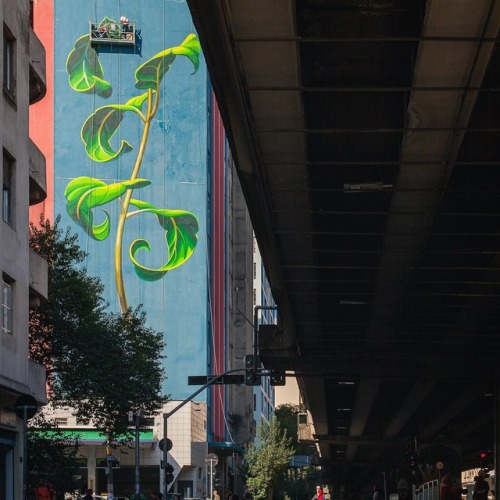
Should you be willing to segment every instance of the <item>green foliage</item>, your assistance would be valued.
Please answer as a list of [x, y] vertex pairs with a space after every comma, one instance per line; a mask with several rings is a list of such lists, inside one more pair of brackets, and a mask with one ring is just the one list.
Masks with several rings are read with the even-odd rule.
[[198, 39], [195, 34], [190, 34], [179, 46], [173, 47], [165, 50], [157, 54], [152, 58], [141, 65], [135, 72], [136, 86], [139, 89], [151, 89], [157, 91], [159, 90], [159, 86], [164, 76], [171, 66], [178, 55], [186, 56], [192, 63], [196, 71], [199, 65], [200, 44]]
[[38, 483], [38, 478], [44, 478], [57, 492], [69, 492], [75, 489], [75, 485], [73, 477], [78, 470], [77, 457], [79, 443], [76, 437], [69, 436], [57, 428], [56, 422], [45, 419], [42, 413], [38, 413], [34, 418], [29, 421], [27, 436], [27, 469], [30, 473], [28, 479], [30, 492]]
[[251, 444], [245, 456], [247, 463], [247, 489], [253, 496], [255, 500], [267, 499], [271, 499], [273, 495], [273, 490], [278, 481], [285, 475], [289, 464], [290, 457], [293, 455], [294, 451], [290, 444], [290, 440], [280, 425], [275, 416], [268, 422], [262, 420], [257, 427], [257, 438], [255, 442]]
[[278, 406], [275, 411], [275, 415], [291, 441], [291, 444], [295, 451], [295, 454], [302, 455], [309, 455], [309, 447], [310, 446], [298, 443], [298, 423], [297, 418], [299, 411], [299, 406], [291, 403], [287, 403]]
[[141, 408], [147, 416], [161, 408], [167, 399], [159, 395], [164, 374], [161, 362], [161, 354], [163, 347], [163, 335], [145, 326], [146, 315], [138, 309], [124, 314], [106, 314], [85, 339], [85, 343], [79, 342], [72, 354], [72, 363], [78, 368], [71, 373], [68, 365], [60, 372], [54, 384], [55, 404], [73, 407], [78, 420], [84, 423], [91, 423], [107, 437], [107, 443], [112, 445], [122, 442], [124, 438], [133, 438], [133, 432], [128, 421], [128, 411]]
[[70, 53], [67, 59], [66, 66], [69, 77], [69, 84], [75, 91], [85, 93], [95, 93], [104, 98], [109, 97], [112, 93], [111, 85], [103, 79], [104, 72], [95, 49], [90, 45], [90, 35], [84, 35], [77, 40], [73, 49]]
[[87, 177], [80, 177], [71, 181], [67, 186], [65, 192], [65, 196], [67, 200], [67, 210], [70, 217], [82, 227], [91, 236], [97, 240], [103, 240], [109, 235], [110, 227], [109, 212], [104, 211], [106, 215], [104, 221], [97, 225], [93, 225], [93, 215], [92, 208], [103, 205], [120, 197], [128, 189], [140, 188], [149, 185], [149, 181], [141, 179], [137, 179], [132, 181], [125, 181], [108, 185], [100, 180], [94, 179]]
[[[144, 126], [140, 145], [129, 179], [107, 185], [104, 181], [80, 176], [69, 183], [65, 192], [68, 213], [76, 223], [83, 227], [89, 236], [100, 241], [108, 238], [111, 228], [111, 214], [104, 209], [105, 219], [97, 225], [93, 224], [93, 209], [117, 200], [120, 204], [116, 235], [114, 264], [117, 290], [121, 311], [125, 312], [128, 308], [123, 279], [122, 248], [125, 223], [132, 216], [149, 213], [155, 213], [165, 233], [167, 255], [166, 263], [157, 269], [152, 269], [141, 264], [136, 258], [141, 250], [151, 251], [150, 243], [142, 238], [135, 239], [128, 252], [137, 275], [143, 280], [152, 281], [162, 278], [167, 272], [180, 266], [192, 255], [197, 243], [198, 221], [194, 215], [185, 211], [158, 208], [132, 199], [132, 194], [135, 189], [147, 187], [150, 183], [138, 176], [146, 149], [150, 128], [159, 106], [161, 82], [178, 56], [183, 56], [189, 61], [197, 72], [201, 48], [197, 36], [191, 33], [180, 45], [163, 50], [139, 66], [135, 72], [135, 87], [146, 92], [132, 97], [124, 104], [108, 104], [98, 108], [85, 119], [81, 131], [81, 136], [87, 156], [93, 161], [100, 163], [110, 162], [133, 150], [133, 146], [124, 139], [114, 146], [113, 140], [127, 113], [140, 118]], [[105, 98], [111, 95], [111, 86], [103, 80], [104, 72], [97, 53], [91, 44], [89, 35], [78, 38], [68, 57], [66, 67], [71, 88], [78, 92], [93, 93]], [[116, 23], [112, 19], [104, 18], [99, 25], [111, 29]], [[135, 205], [140, 210], [129, 213], [130, 205]]]
[[84, 343], [94, 325], [98, 324], [104, 312], [106, 304], [102, 296], [104, 288], [99, 278], [88, 277], [81, 265], [85, 258], [85, 254], [77, 244], [77, 235], [71, 234], [69, 227], [64, 233], [60, 227], [60, 217], [56, 218], [54, 225], [41, 217], [38, 227], [31, 223], [29, 236], [31, 248], [47, 260], [49, 267], [49, 279], [48, 300], [42, 302], [40, 306], [30, 311], [29, 346], [31, 359], [51, 368], [49, 382], [53, 376], [53, 370], [60, 370], [62, 365], [71, 367], [74, 351], [78, 349], [80, 340]]
[[[298, 414], [300, 409], [298, 405], [287, 403], [277, 407], [275, 411], [275, 415], [286, 435], [289, 439], [295, 455], [301, 455], [310, 456], [310, 449], [309, 445], [301, 444], [298, 441]], [[275, 491], [275, 498], [281, 498], [287, 495], [291, 498], [309, 498], [313, 495], [310, 492], [310, 485], [307, 479], [307, 472], [311, 466], [297, 468], [291, 469], [288, 472], [276, 486]]]
[[150, 414], [161, 408], [166, 398], [160, 395], [164, 371], [162, 366], [163, 334], [146, 327], [146, 315], [139, 308], [134, 311], [128, 310], [123, 314], [113, 314], [105, 312], [105, 303], [102, 297], [103, 286], [99, 279], [88, 277], [80, 266], [85, 256], [76, 243], [76, 237], [70, 233], [69, 229], [64, 232], [58, 227], [61, 219], [57, 218], [53, 227], [48, 220], [41, 219], [39, 228], [31, 225], [30, 238], [31, 246], [49, 261], [49, 299], [31, 312], [30, 325], [30, 357], [45, 364], [51, 374], [51, 402], [54, 407], [72, 407], [81, 422], [90, 422], [107, 437], [108, 444], [116, 444], [124, 437], [132, 437], [133, 433], [129, 428], [128, 410], [142, 409], [145, 414]]
[[140, 214], [150, 213], [156, 215], [158, 221], [161, 227], [165, 230], [165, 234], [168, 250], [168, 260], [164, 265], [157, 269], [148, 268], [140, 264], [136, 258], [136, 254], [141, 250], [150, 250], [150, 245], [146, 240], [140, 239], [135, 240], [131, 245], [130, 250], [130, 258], [134, 265], [135, 270], [139, 277], [145, 280], [150, 281], [159, 279], [169, 271], [181, 265], [191, 256], [195, 249], [197, 241], [198, 223], [197, 218], [188, 211], [180, 210], [159, 209], [148, 203], [138, 200], [132, 199], [130, 203], [140, 210], [129, 214], [130, 216]]

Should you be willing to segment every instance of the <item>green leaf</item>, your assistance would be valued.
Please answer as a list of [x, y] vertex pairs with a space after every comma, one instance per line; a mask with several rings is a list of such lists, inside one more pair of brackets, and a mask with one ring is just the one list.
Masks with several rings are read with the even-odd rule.
[[141, 250], [151, 251], [149, 242], [143, 239], [138, 239], [133, 242], [130, 247], [129, 254], [137, 275], [142, 279], [148, 281], [155, 281], [162, 278], [167, 272], [182, 265], [190, 258], [194, 251], [198, 240], [197, 233], [199, 228], [197, 219], [195, 215], [187, 211], [181, 210], [159, 209], [148, 203], [140, 200], [132, 199], [130, 203], [140, 209], [132, 215], [147, 213], [152, 213], [156, 215], [158, 221], [165, 231], [165, 235], [168, 251], [168, 260], [160, 267], [155, 269], [141, 265], [136, 259], [137, 253]]
[[142, 188], [150, 184], [150, 181], [143, 179], [129, 180], [111, 184], [109, 185], [98, 179], [87, 177], [78, 177], [69, 182], [64, 193], [67, 203], [66, 209], [71, 218], [78, 224], [93, 238], [100, 241], [106, 239], [110, 231], [110, 220], [109, 213], [104, 210], [105, 218], [102, 223], [94, 225], [92, 209], [105, 204], [118, 198], [128, 189]]
[[176, 57], [180, 55], [187, 57], [192, 63], [196, 72], [199, 66], [200, 44], [196, 35], [190, 33], [180, 46], [169, 48], [157, 54], [137, 68], [135, 73], [136, 81], [136, 87], [140, 89], [150, 89], [157, 90], [163, 77], [170, 68]]
[[85, 145], [85, 149], [89, 157], [95, 161], [100, 162], [107, 162], [115, 159], [133, 149], [131, 145], [126, 141], [122, 140], [117, 151], [111, 146], [110, 142], [122, 122], [125, 111], [131, 111], [140, 114], [140, 106], [144, 100], [144, 95], [134, 98], [124, 105], [114, 104], [101, 107], [91, 114], [84, 123], [81, 130], [81, 138]]
[[103, 79], [104, 72], [95, 49], [91, 45], [89, 35], [84, 35], [75, 42], [74, 48], [69, 54], [66, 63], [66, 67], [69, 77], [69, 84], [75, 91], [85, 93], [95, 93], [104, 98], [109, 97], [112, 93], [111, 85]]
[[133, 97], [127, 101], [127, 105], [135, 108], [140, 111], [142, 110], [142, 106], [144, 102], [147, 98], [148, 97], [148, 93], [146, 92], [138, 96]]

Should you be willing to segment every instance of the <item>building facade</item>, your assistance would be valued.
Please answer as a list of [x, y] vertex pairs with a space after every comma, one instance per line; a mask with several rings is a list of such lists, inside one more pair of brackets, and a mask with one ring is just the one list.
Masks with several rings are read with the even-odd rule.
[[[188, 384], [189, 375], [205, 376], [243, 368], [243, 357], [251, 348], [252, 328], [244, 318], [252, 318], [252, 258], [251, 225], [238, 181], [232, 174], [232, 162], [220, 113], [214, 98], [199, 42], [186, 3], [163, 0], [96, 0], [84, 3], [77, 0], [37, 0], [35, 7], [35, 26], [47, 50], [47, 65], [54, 90], [35, 112], [53, 125], [50, 130], [37, 130], [37, 143], [48, 159], [49, 195], [42, 210], [47, 218], [61, 215], [63, 228], [69, 225], [88, 255], [85, 264], [88, 274], [100, 277], [106, 288], [105, 298], [114, 312], [142, 305], [151, 327], [164, 333], [166, 379], [162, 390], [171, 399], [164, 411], [190, 397], [197, 388]], [[244, 486], [238, 472], [244, 445], [255, 433], [251, 387], [218, 385], [198, 394], [190, 404], [168, 419], [169, 428], [186, 430], [176, 435], [169, 459], [175, 470], [168, 489], [190, 496], [206, 496], [216, 480], [222, 492], [237, 488], [242, 495]], [[163, 471], [160, 467], [163, 455], [157, 444], [163, 437], [162, 416], [158, 414], [141, 443], [141, 467], [147, 467], [146, 493], [163, 488]], [[83, 479], [102, 493], [101, 469], [95, 466], [105, 449], [87, 433], [82, 434]], [[124, 449], [119, 471], [114, 472], [114, 494], [129, 493], [131, 458]], [[205, 458], [211, 452], [220, 457], [214, 477], [208, 479]], [[69, 429], [82, 427], [68, 415], [58, 415]], [[204, 445], [200, 445], [200, 415], [203, 415]], [[186, 419], [198, 423], [193, 427], [185, 428]], [[204, 405], [202, 414], [195, 405]]]
[[0, 234], [0, 269], [2, 286], [0, 320], [0, 498], [10, 500], [22, 498], [24, 481], [26, 476], [23, 466], [25, 459], [24, 438], [26, 418], [40, 405], [46, 403], [45, 390], [45, 367], [28, 360], [28, 330], [29, 308], [47, 296], [47, 263], [30, 249], [28, 237], [29, 219], [29, 207], [42, 202], [46, 195], [45, 159], [42, 153], [30, 138], [29, 106], [42, 99], [46, 91], [45, 58], [44, 47], [32, 28], [31, 3], [27, 0], [2, 0], [1, 5], [2, 38], [3, 94], [0, 100], [0, 114], [2, 121], [0, 139], [3, 155], [1, 176], [2, 184]]

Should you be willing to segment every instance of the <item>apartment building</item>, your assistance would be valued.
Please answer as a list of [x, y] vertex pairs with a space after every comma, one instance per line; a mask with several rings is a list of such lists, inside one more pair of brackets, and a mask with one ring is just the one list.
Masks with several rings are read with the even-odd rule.
[[2, 0], [0, 12], [2, 27], [2, 40], [3, 92], [0, 101], [0, 141], [2, 149], [2, 168], [0, 172], [2, 183], [0, 237], [0, 269], [2, 286], [0, 320], [0, 498], [10, 500], [22, 498], [24, 481], [26, 477], [24, 440], [25, 422], [24, 416], [29, 417], [34, 408], [46, 403], [45, 388], [45, 370], [42, 366], [28, 360], [28, 322], [30, 306], [36, 304], [47, 295], [47, 263], [29, 248], [28, 238], [29, 218], [29, 207], [42, 202], [46, 196], [45, 157], [29, 137], [29, 106], [42, 99], [46, 93], [45, 50], [32, 28], [32, 3], [28, 0]]

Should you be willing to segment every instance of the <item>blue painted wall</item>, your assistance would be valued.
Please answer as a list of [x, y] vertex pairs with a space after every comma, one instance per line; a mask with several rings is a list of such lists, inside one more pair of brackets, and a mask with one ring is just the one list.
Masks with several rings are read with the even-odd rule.
[[[108, 183], [129, 179], [140, 142], [144, 124], [134, 116], [126, 116], [113, 141], [115, 148], [122, 139], [128, 141], [134, 149], [111, 163], [96, 163], [86, 155], [80, 133], [83, 122], [96, 108], [108, 104], [121, 104], [143, 92], [135, 88], [134, 72], [138, 66], [166, 48], [179, 45], [194, 29], [186, 2], [167, 0], [55, 0], [55, 51], [54, 158], [55, 214], [62, 214], [62, 227], [70, 226], [79, 235], [80, 245], [88, 252], [87, 265], [89, 274], [99, 276], [106, 286], [106, 297], [112, 310], [119, 311], [113, 266], [116, 224], [119, 206], [117, 200], [105, 206], [111, 217], [111, 235], [104, 241], [95, 241], [70, 219], [66, 211], [65, 189], [69, 181], [78, 176], [95, 177]], [[156, 282], [142, 281], [135, 273], [128, 257], [128, 245], [139, 236], [151, 242], [151, 252], [141, 252], [139, 258], [145, 265], [160, 266], [166, 259], [164, 236], [153, 215], [129, 219], [126, 225], [123, 257], [125, 286], [130, 307], [142, 304], [148, 318], [148, 326], [164, 333], [166, 342], [165, 362], [167, 377], [163, 391], [174, 399], [183, 399], [193, 392], [193, 388], [187, 386], [187, 375], [207, 374], [207, 313], [209, 273], [207, 243], [207, 188], [209, 181], [209, 168], [207, 164], [207, 107], [208, 91], [206, 67], [202, 56], [198, 71], [193, 74], [193, 66], [187, 58], [177, 57], [162, 83], [162, 99], [152, 127], [139, 177], [151, 180], [150, 186], [134, 192], [134, 196], [162, 208], [188, 210], [197, 216], [200, 226], [196, 250], [188, 261]], [[93, 94], [80, 94], [69, 87], [66, 60], [77, 39], [89, 31], [89, 21], [99, 21], [106, 16], [118, 20], [122, 14], [128, 17], [140, 31], [140, 42], [135, 48], [124, 48], [117, 45], [102, 46], [98, 51], [104, 70], [104, 78], [112, 84], [113, 94], [107, 100]], [[99, 207], [95, 211], [96, 223], [104, 219]], [[197, 400], [206, 398], [204, 392]]]

